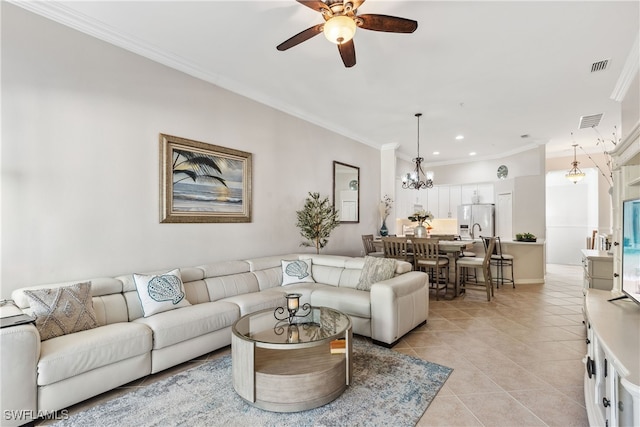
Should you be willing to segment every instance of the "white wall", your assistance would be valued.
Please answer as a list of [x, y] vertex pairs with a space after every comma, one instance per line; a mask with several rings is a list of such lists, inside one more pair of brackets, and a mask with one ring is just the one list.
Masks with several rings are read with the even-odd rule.
[[546, 184], [547, 192], [547, 208], [546, 212], [547, 224], [547, 262], [557, 264], [581, 265], [581, 249], [586, 249], [586, 238], [591, 236], [598, 223], [598, 181], [597, 177], [598, 173], [595, 168], [584, 168], [585, 178], [574, 184], [565, 178], [566, 171], [552, 171], [547, 174]]
[[[597, 220], [596, 227], [599, 233], [610, 233], [612, 224], [611, 209], [612, 211], [612, 201], [611, 196], [608, 191], [610, 187], [607, 180], [597, 168], [596, 165], [600, 167], [604, 173], [609, 173], [606, 164], [607, 160], [603, 154], [599, 153], [590, 154], [592, 160], [578, 148], [576, 158], [579, 163], [579, 167], [583, 172], [587, 169], [593, 169], [597, 176], [594, 186], [597, 190], [597, 203], [595, 206], [596, 211], [593, 214]], [[546, 168], [548, 172], [555, 171], [563, 176], [572, 168], [573, 154], [571, 156], [551, 158], [546, 159]], [[593, 136], [597, 138], [595, 131]]]
[[[323, 252], [359, 255], [362, 249], [361, 236], [379, 229], [377, 209], [380, 191], [380, 152], [371, 148], [42, 18], [2, 1], [2, 47], [1, 272], [1, 298], [8, 298], [12, 290], [21, 286], [194, 265], [208, 262], [304, 251], [296, 224], [295, 210], [300, 209], [309, 190], [331, 197], [333, 159], [360, 167], [361, 223], [338, 226]], [[234, 224], [159, 224], [159, 137], [161, 132], [253, 153], [253, 222]]]

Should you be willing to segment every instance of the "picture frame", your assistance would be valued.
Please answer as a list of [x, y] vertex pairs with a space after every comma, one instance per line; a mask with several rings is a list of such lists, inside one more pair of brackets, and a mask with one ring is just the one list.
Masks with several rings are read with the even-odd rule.
[[160, 223], [230, 223], [251, 222], [252, 191], [252, 157], [251, 153], [193, 140], [160, 133]]

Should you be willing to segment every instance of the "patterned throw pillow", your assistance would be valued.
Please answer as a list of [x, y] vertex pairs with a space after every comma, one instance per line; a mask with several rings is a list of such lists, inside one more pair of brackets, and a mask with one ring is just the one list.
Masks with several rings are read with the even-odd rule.
[[282, 286], [284, 286], [296, 283], [316, 283], [312, 275], [312, 263], [311, 259], [304, 259], [302, 260], [289, 261], [281, 260], [283, 277]]
[[24, 292], [28, 299], [32, 312], [36, 317], [36, 325], [41, 337], [41, 341], [68, 334], [94, 328], [98, 326], [90, 292], [91, 282], [84, 282], [73, 285], [49, 289], [25, 290]]
[[179, 269], [174, 270], [158, 275], [150, 275], [134, 274], [134, 279], [145, 317], [148, 317], [154, 314], [179, 308], [191, 305], [186, 298], [183, 282], [182, 282]]
[[370, 291], [372, 284], [376, 283], [380, 281], [389, 279], [394, 276], [396, 268], [396, 260], [389, 258], [383, 258], [366, 256], [358, 285], [355, 288], [359, 290]]

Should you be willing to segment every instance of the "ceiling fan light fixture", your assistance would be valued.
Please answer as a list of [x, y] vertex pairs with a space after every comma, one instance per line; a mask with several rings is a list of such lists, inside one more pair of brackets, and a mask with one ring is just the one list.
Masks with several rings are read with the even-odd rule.
[[337, 44], [342, 44], [351, 40], [354, 36], [357, 27], [355, 21], [350, 17], [342, 15], [338, 15], [331, 18], [325, 22], [323, 32], [326, 38], [331, 42]]

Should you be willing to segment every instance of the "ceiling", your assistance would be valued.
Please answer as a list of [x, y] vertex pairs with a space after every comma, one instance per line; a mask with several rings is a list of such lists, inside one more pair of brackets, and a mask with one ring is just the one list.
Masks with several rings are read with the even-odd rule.
[[[384, 33], [358, 29], [354, 38], [358, 64], [348, 69], [343, 66], [336, 46], [320, 35], [286, 51], [277, 51], [275, 46], [297, 33], [322, 21], [320, 14], [292, 0], [280, 1], [235, 1], [126, 1], [14, 2], [18, 5], [109, 42], [374, 147], [397, 143], [399, 156], [408, 160], [416, 156], [417, 124], [415, 113], [421, 112], [420, 148], [426, 163], [434, 165], [503, 157], [546, 143], [547, 157], [573, 154], [571, 144], [578, 143], [590, 152], [603, 149], [595, 144], [600, 136], [608, 140], [620, 122], [620, 105], [614, 98], [619, 78], [640, 31], [639, 1], [530, 1], [366, 1], [357, 12], [398, 16], [418, 20], [418, 29], [412, 34]], [[580, 116], [604, 113], [598, 128], [579, 129]], [[606, 70], [591, 72], [593, 62], [609, 60]]]

